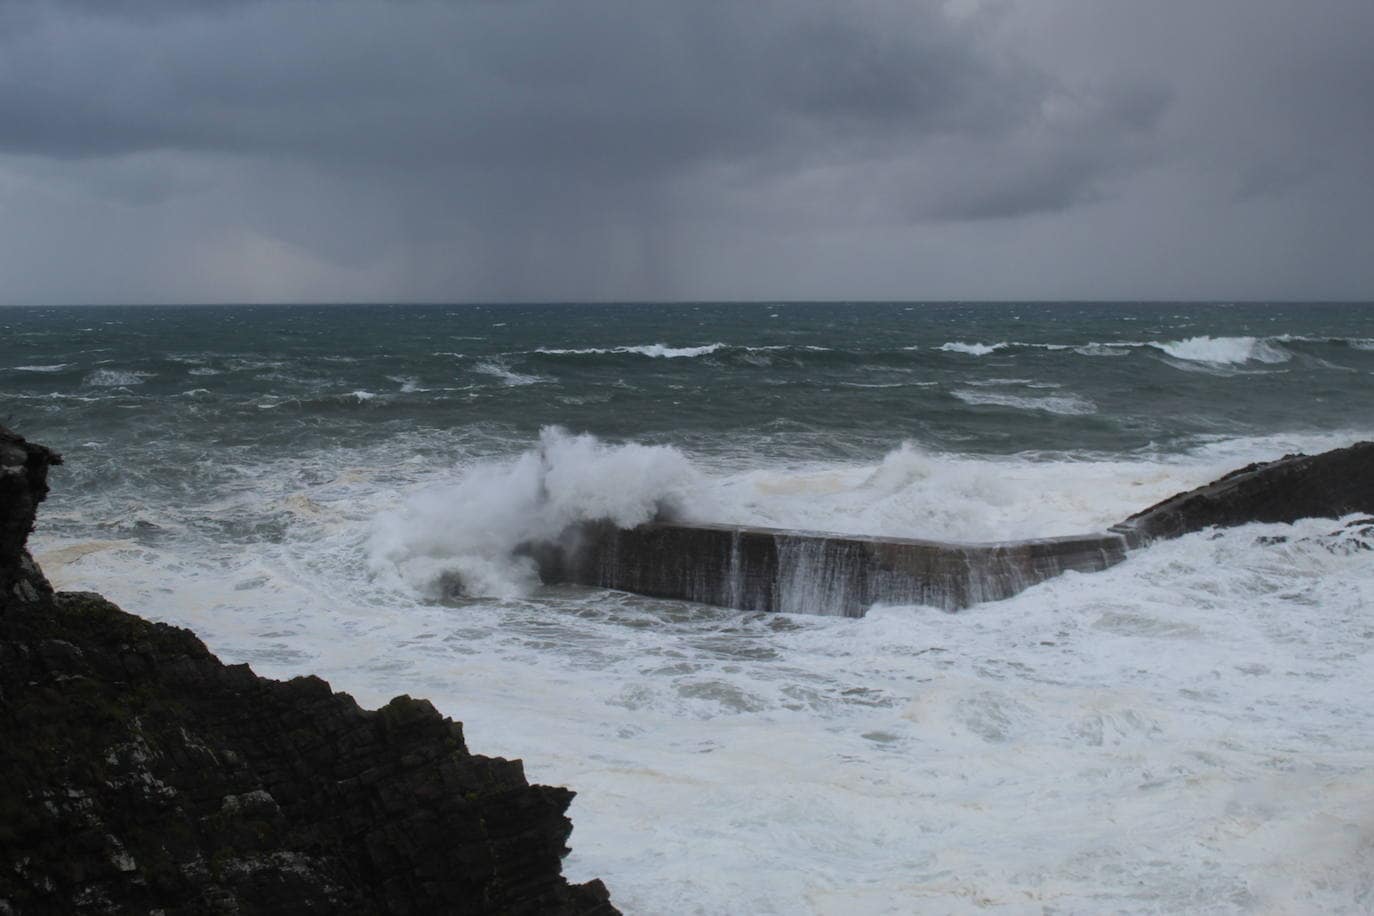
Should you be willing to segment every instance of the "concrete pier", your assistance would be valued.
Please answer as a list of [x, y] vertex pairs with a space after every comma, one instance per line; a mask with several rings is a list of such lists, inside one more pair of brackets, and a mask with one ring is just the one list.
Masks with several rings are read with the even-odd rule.
[[1354, 512], [1374, 513], [1374, 443], [1366, 442], [1314, 456], [1295, 455], [1243, 468], [1207, 485], [1161, 502], [1102, 532], [1078, 536], [989, 543], [966, 543], [860, 536], [752, 527], [656, 523], [623, 530], [605, 523], [582, 527], [561, 544], [529, 546], [545, 582], [568, 582], [741, 609], [860, 617], [874, 603], [931, 605], [951, 610], [1007, 597], [1068, 570], [1098, 571], [1125, 560], [1127, 550], [1208, 527], [1222, 527], [1255, 521], [1289, 522], [1306, 517], [1338, 517]]
[[766, 528], [707, 525], [648, 524], [629, 530], [600, 525], [584, 531], [575, 551], [539, 556], [543, 578], [748, 610], [860, 616], [874, 603], [932, 605], [953, 611], [982, 601], [1002, 599], [1067, 570], [1097, 571], [1125, 559], [1126, 539], [1111, 533], [987, 544], [962, 544], [928, 540], [850, 536]]

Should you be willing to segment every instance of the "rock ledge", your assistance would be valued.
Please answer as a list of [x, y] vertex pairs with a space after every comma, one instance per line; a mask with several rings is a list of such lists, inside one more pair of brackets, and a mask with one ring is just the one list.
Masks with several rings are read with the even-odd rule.
[[278, 682], [255, 676], [246, 665], [223, 665], [190, 631], [143, 620], [90, 593], [53, 593], [23, 547], [46, 487], [46, 467], [60, 458], [0, 427], [0, 774], [0, 914], [46, 912], [509, 914], [616, 914], [600, 881], [571, 886], [560, 874], [571, 824], [565, 814], [574, 794], [567, 789], [527, 784], [520, 761], [474, 755], [465, 746], [461, 725], [439, 715], [428, 702], [403, 696], [372, 712], [313, 676]]

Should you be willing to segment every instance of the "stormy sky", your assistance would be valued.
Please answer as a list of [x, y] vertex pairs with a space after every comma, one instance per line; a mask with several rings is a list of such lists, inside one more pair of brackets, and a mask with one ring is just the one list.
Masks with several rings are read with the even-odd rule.
[[0, 303], [732, 299], [1374, 299], [1374, 3], [1369, 0], [872, 0], [0, 0]]

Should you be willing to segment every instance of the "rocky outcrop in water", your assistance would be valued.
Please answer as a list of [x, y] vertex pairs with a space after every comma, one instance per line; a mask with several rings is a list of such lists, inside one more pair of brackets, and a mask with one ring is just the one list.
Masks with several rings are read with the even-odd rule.
[[1362, 442], [1313, 456], [1289, 455], [1271, 462], [1256, 463], [1230, 473], [1209, 484], [1171, 497], [1134, 515], [1110, 529], [1125, 536], [1132, 547], [1160, 539], [1175, 537], [1209, 527], [1230, 527], [1252, 522], [1287, 523], [1304, 518], [1337, 518], [1351, 513], [1374, 513], [1374, 442]]
[[520, 762], [470, 754], [459, 724], [440, 716], [428, 702], [400, 696], [378, 711], [367, 711], [314, 676], [280, 682], [259, 678], [243, 665], [223, 665], [189, 631], [133, 617], [93, 593], [54, 593], [23, 549], [38, 504], [46, 492], [46, 469], [58, 456], [0, 429], [0, 775], [0, 914], [49, 912], [509, 914], [615, 914], [601, 882], [570, 886], [560, 873], [571, 824], [564, 814], [574, 794], [566, 789], [527, 784]]
[[4, 426], [0, 426], [0, 607], [6, 600], [31, 601], [51, 594], [51, 588], [34, 563], [25, 546], [33, 527], [38, 505], [48, 494], [47, 475], [48, 467], [62, 463], [61, 457], [50, 449], [28, 442]]

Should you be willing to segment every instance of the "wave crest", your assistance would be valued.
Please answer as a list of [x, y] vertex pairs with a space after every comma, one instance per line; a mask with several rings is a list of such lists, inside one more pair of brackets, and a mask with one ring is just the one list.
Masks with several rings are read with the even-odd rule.
[[1151, 344], [1175, 359], [1225, 365], [1237, 365], [1252, 361], [1270, 364], [1287, 362], [1292, 356], [1279, 345], [1266, 339], [1247, 336], [1235, 337], [1221, 337], [1199, 336], [1177, 341]]
[[401, 509], [383, 514], [375, 521], [368, 549], [371, 571], [434, 599], [461, 595], [508, 598], [526, 594], [539, 583], [534, 561], [518, 551], [526, 544], [555, 544], [568, 539], [583, 522], [608, 521], [625, 528], [678, 513], [698, 474], [683, 454], [673, 447], [635, 444], [607, 445], [589, 434], [573, 435], [556, 426], [542, 429], [538, 445], [513, 460], [484, 462], [465, 470], [454, 484], [417, 493]]

